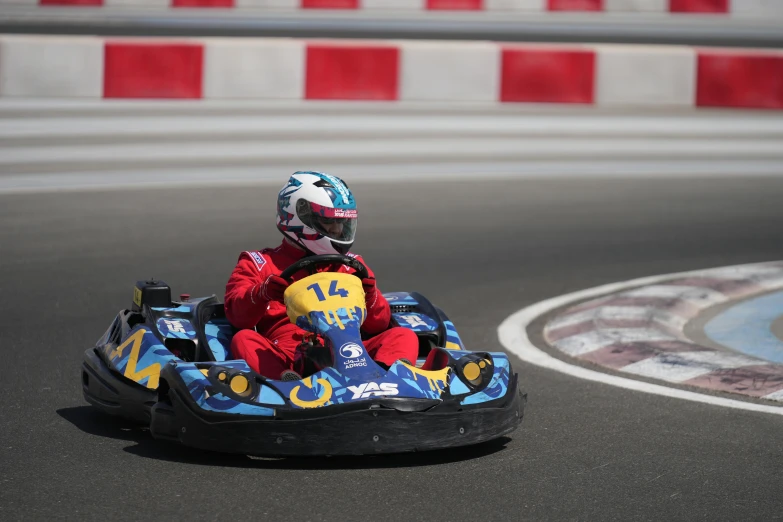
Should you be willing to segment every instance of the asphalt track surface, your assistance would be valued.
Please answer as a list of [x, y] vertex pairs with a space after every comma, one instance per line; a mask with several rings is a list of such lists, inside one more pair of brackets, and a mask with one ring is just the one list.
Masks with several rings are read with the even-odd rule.
[[[276, 243], [280, 239], [272, 224], [275, 195], [276, 185], [71, 193], [0, 195], [0, 347], [3, 359], [3, 400], [0, 407], [0, 519], [213, 520], [217, 518], [291, 520], [774, 520], [783, 514], [783, 420], [777, 416], [732, 410], [624, 390], [533, 367], [511, 358], [530, 400], [522, 427], [508, 438], [467, 449], [387, 457], [295, 459], [260, 459], [199, 452], [152, 440], [146, 432], [94, 412], [81, 398], [79, 370], [82, 354], [103, 332], [116, 312], [130, 304], [133, 280], [153, 276], [166, 279], [176, 291], [198, 295], [220, 293], [239, 251]], [[356, 252], [362, 252], [377, 274], [383, 291], [416, 289], [447, 310], [469, 348], [498, 350], [497, 325], [514, 311], [542, 299], [596, 285], [648, 275], [782, 258], [783, 178], [746, 179], [519, 180], [398, 183], [352, 182], [362, 213]]]

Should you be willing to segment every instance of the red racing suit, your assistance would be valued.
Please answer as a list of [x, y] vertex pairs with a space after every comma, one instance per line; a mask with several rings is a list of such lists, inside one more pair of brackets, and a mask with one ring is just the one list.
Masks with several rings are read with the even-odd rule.
[[[232, 338], [231, 349], [232, 357], [244, 359], [253, 370], [271, 379], [278, 379], [283, 371], [293, 369], [297, 349], [307, 333], [289, 321], [284, 303], [265, 299], [262, 289], [269, 275], [280, 275], [284, 269], [305, 256], [305, 252], [284, 240], [277, 248], [258, 251], [246, 251], [241, 254], [226, 286], [225, 303], [226, 316], [233, 326], [241, 330]], [[404, 358], [415, 364], [418, 353], [418, 338], [413, 331], [400, 327], [389, 328], [391, 313], [387, 300], [377, 290], [375, 301], [367, 303], [367, 316], [361, 328], [362, 334], [374, 336], [363, 342], [368, 353], [374, 360], [389, 366], [399, 359]], [[338, 272], [353, 273], [353, 269], [340, 265]], [[302, 277], [303, 271], [294, 275], [294, 281]], [[325, 271], [334, 267], [322, 266], [318, 271]], [[351, 255], [363, 264], [361, 256]], [[369, 276], [374, 277], [373, 272], [368, 268]]]

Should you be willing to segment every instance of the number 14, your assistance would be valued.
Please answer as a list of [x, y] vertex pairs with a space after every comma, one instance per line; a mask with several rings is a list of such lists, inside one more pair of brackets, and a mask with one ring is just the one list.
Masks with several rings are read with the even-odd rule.
[[[332, 280], [329, 288], [328, 295], [331, 296], [339, 296], [343, 298], [348, 297], [348, 291], [344, 289], [337, 288], [337, 280]], [[327, 298], [323, 293], [322, 289], [318, 283], [315, 283], [307, 287], [308, 290], [312, 290], [315, 294], [319, 301], [325, 301]]]

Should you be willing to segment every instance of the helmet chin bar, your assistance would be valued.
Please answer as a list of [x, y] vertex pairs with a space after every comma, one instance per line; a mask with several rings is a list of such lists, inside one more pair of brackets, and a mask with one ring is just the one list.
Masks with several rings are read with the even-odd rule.
[[347, 254], [351, 247], [353, 243], [348, 244], [344, 244], [333, 241], [331, 243], [333, 247], [339, 254], [343, 254], [343, 255]]
[[[281, 230], [281, 231], [286, 239], [298, 247], [303, 249], [309, 256], [319, 255], [324, 254], [324, 252], [318, 253], [313, 252], [300, 238], [294, 237], [287, 232]], [[336, 253], [345, 255], [350, 249], [353, 244], [353, 241], [349, 244], [345, 244], [334, 241], [329, 241], [335, 252], [325, 252], [328, 253]]]

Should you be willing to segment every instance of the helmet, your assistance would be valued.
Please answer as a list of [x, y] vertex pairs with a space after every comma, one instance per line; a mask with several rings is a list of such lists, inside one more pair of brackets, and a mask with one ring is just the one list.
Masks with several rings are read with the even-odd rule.
[[313, 255], [338, 253], [343, 254], [348, 252], [354, 240], [358, 218], [355, 200], [347, 185], [339, 178], [323, 173], [307, 171], [301, 171], [293, 174], [278, 195], [277, 210], [277, 228], [289, 239]]

